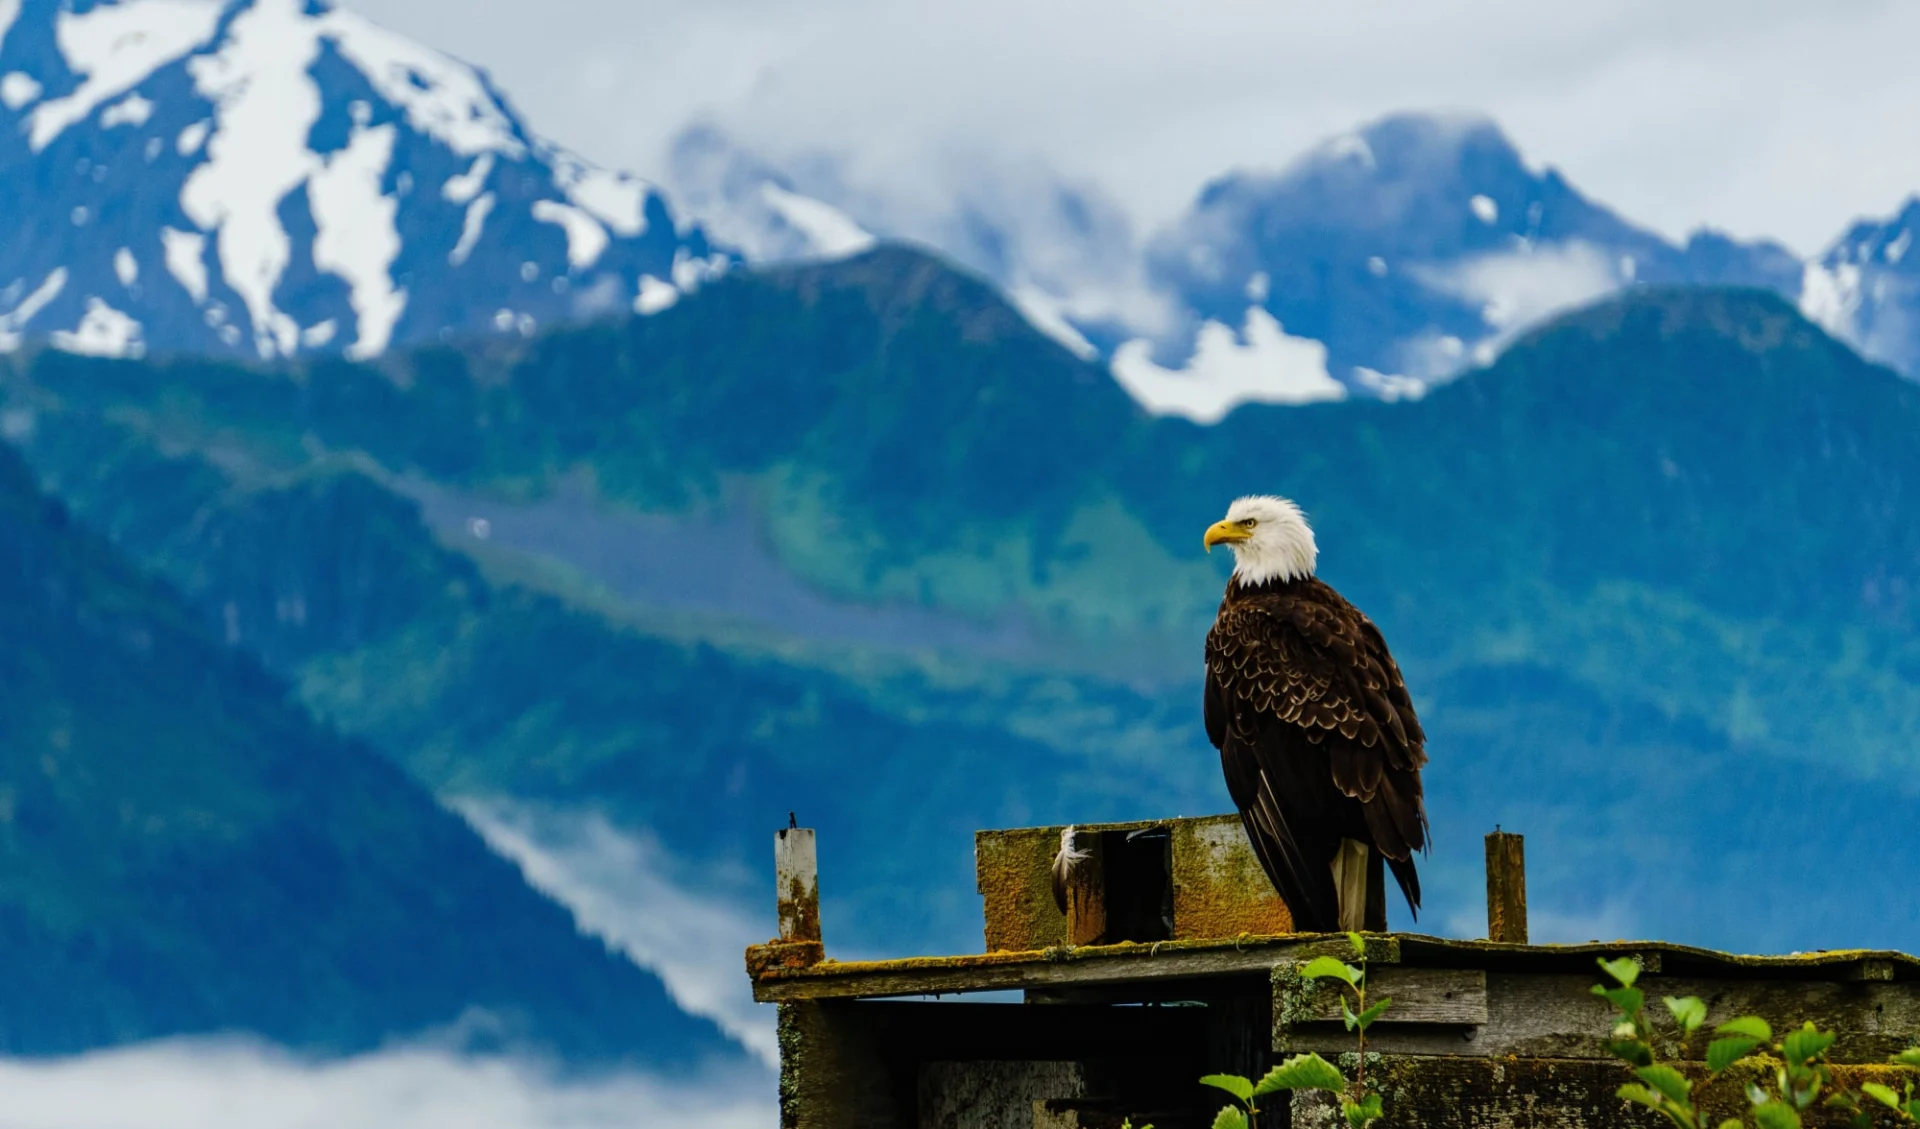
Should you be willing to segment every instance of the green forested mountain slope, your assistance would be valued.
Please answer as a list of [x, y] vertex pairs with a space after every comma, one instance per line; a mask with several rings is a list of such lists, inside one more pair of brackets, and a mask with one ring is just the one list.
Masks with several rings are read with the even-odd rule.
[[[1472, 928], [1477, 835], [1498, 820], [1536, 834], [1537, 902], [1573, 930], [1625, 927], [1744, 947], [1901, 941], [1920, 923], [1920, 904], [1870, 911], [1814, 878], [1842, 859], [1910, 864], [1877, 828], [1910, 815], [1920, 713], [1912, 596], [1920, 554], [1920, 403], [1912, 386], [1852, 355], [1771, 295], [1746, 291], [1644, 291], [1559, 320], [1422, 402], [1244, 408], [1212, 429], [1144, 416], [1109, 379], [1034, 332], [987, 288], [911, 251], [885, 249], [847, 262], [726, 278], [656, 316], [551, 333], [512, 351], [437, 349], [365, 365], [264, 371], [194, 362], [105, 363], [44, 354], [13, 369], [4, 408], [38, 472], [90, 522], [182, 586], [209, 622], [298, 680], [304, 699], [447, 793], [507, 791], [600, 808], [694, 856], [760, 863], [764, 831], [798, 807], [823, 829], [830, 905], [853, 940], [889, 947], [966, 942], [973, 927], [965, 836], [977, 825], [1224, 809], [1216, 760], [1197, 731], [1197, 654], [1226, 566], [1199, 554], [1197, 536], [1235, 494], [1271, 490], [1301, 499], [1320, 532], [1323, 574], [1382, 623], [1434, 734], [1435, 928]], [[1777, 828], [1801, 828], [1826, 846], [1789, 859], [1802, 910], [1753, 924], [1745, 875]]]
[[40, 494], [19, 457], [0, 447], [0, 945], [10, 985], [0, 1016], [0, 1052], [59, 1053], [171, 1034], [244, 1030], [318, 1050], [355, 1050], [491, 1012], [473, 1031], [485, 1040], [529, 1040], [586, 1056], [669, 1063], [732, 1059], [737, 1053], [708, 1023], [682, 1015], [654, 977], [577, 934], [567, 911], [531, 891], [516, 872], [386, 758], [318, 727], [252, 656], [207, 638], [200, 615], [73, 522], [63, 504]]

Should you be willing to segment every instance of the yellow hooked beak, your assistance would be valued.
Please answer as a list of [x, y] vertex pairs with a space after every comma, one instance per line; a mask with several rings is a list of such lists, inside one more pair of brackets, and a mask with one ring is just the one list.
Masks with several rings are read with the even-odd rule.
[[1245, 542], [1250, 539], [1251, 533], [1243, 523], [1222, 520], [1209, 527], [1204, 536], [1204, 547], [1209, 552], [1216, 544]]

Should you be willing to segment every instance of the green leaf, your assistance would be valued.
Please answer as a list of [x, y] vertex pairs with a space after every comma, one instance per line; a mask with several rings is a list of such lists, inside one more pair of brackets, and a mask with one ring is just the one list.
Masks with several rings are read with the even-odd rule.
[[1690, 1034], [1703, 1025], [1707, 1014], [1707, 1008], [1703, 1001], [1697, 997], [1665, 997], [1664, 1002], [1671, 1015], [1684, 1033]]
[[1635, 1083], [1628, 1083], [1621, 1086], [1616, 1092], [1616, 1096], [1627, 1101], [1654, 1109], [1662, 1109], [1664, 1102], [1660, 1095], [1646, 1087]]
[[1724, 1035], [1736, 1035], [1754, 1038], [1758, 1043], [1772, 1040], [1771, 1027], [1762, 1019], [1752, 1016], [1741, 1016], [1723, 1023], [1716, 1028], [1716, 1033]]
[[1761, 1039], [1750, 1036], [1737, 1035], [1714, 1039], [1709, 1045], [1706, 1060], [1709, 1071], [1714, 1074], [1722, 1073], [1735, 1062], [1744, 1057], [1761, 1044]]
[[1787, 1104], [1777, 1101], [1769, 1101], [1764, 1104], [1756, 1106], [1753, 1112], [1754, 1120], [1760, 1129], [1801, 1129], [1801, 1120], [1797, 1111]]
[[1603, 1048], [1610, 1054], [1636, 1066], [1652, 1066], [1653, 1060], [1651, 1049], [1645, 1044], [1636, 1040], [1609, 1040], [1602, 1043]]
[[1365, 941], [1359, 932], [1349, 932], [1345, 933], [1357, 958], [1364, 960], [1367, 955]]
[[1383, 998], [1362, 1012], [1357, 1018], [1358, 1026], [1363, 1033], [1387, 1011], [1391, 1004], [1391, 998]]
[[1199, 1080], [1201, 1084], [1206, 1085], [1226, 1091], [1244, 1103], [1250, 1101], [1255, 1094], [1255, 1087], [1253, 1082], [1241, 1076], [1221, 1074], [1204, 1076]]
[[1360, 978], [1359, 970], [1333, 957], [1323, 956], [1312, 959], [1301, 971], [1302, 977], [1308, 979], [1332, 978], [1341, 980], [1350, 985], [1356, 984]]
[[1601, 969], [1624, 987], [1630, 987], [1634, 985], [1641, 971], [1639, 963], [1631, 958], [1622, 958], [1611, 960], [1599, 957], [1598, 962]]
[[1635, 1072], [1636, 1076], [1664, 1097], [1677, 1105], [1690, 1106], [1691, 1082], [1671, 1066], [1657, 1064], [1638, 1068]]
[[1360, 1129], [1383, 1117], [1382, 1098], [1378, 1093], [1371, 1093], [1362, 1101], [1357, 1103], [1343, 1098], [1343, 1114], [1350, 1129]]
[[1801, 1065], [1819, 1057], [1832, 1045], [1836, 1037], [1835, 1033], [1818, 1031], [1809, 1021], [1805, 1026], [1786, 1035], [1782, 1042], [1782, 1052], [1790, 1064]]
[[1902, 1051], [1892, 1057], [1891, 1062], [1901, 1065], [1920, 1067], [1920, 1047], [1914, 1047]]
[[1346, 1080], [1337, 1068], [1316, 1054], [1293, 1055], [1270, 1070], [1251, 1091], [1253, 1097], [1285, 1090], [1318, 1089], [1340, 1093], [1345, 1091]]
[[1746, 1129], [1738, 1118], [1728, 1118], [1721, 1123], [1718, 1129]]
[[1221, 1109], [1212, 1123], [1212, 1129], [1248, 1129], [1247, 1117], [1242, 1110], [1229, 1106]]
[[1865, 1094], [1889, 1108], [1899, 1110], [1901, 1103], [1900, 1096], [1889, 1087], [1877, 1082], [1866, 1082], [1861, 1084], [1860, 1089]]
[[1345, 1028], [1349, 1031], [1354, 1030], [1358, 1024], [1359, 1018], [1351, 1009], [1344, 995], [1340, 1001], [1340, 1007]]
[[1622, 1013], [1630, 1015], [1639, 1012], [1644, 1006], [1644, 994], [1638, 988], [1626, 987], [1607, 989], [1596, 986], [1593, 993], [1608, 1001]]

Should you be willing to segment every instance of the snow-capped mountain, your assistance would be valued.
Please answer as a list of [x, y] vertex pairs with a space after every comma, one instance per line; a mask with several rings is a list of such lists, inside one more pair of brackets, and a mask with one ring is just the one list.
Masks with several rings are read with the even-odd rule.
[[316, 0], [0, 0], [0, 214], [16, 221], [0, 244], [0, 349], [30, 334], [76, 351], [129, 355], [148, 349], [238, 352], [267, 358], [320, 349], [372, 356], [394, 343], [469, 332], [529, 332], [538, 324], [624, 308], [655, 311], [734, 260], [695, 228], [678, 225], [658, 190], [642, 180], [598, 168], [532, 134], [482, 72]]
[[0, 213], [15, 221], [0, 247], [0, 351], [32, 337], [81, 352], [204, 351], [271, 357], [323, 350], [370, 357], [397, 343], [474, 333], [528, 334], [538, 325], [629, 309], [650, 314], [734, 263], [848, 256], [883, 238], [922, 243], [993, 280], [1034, 325], [1083, 358], [1099, 360], [1149, 410], [1213, 422], [1242, 402], [1412, 396], [1478, 362], [1549, 313], [1636, 283], [1739, 283], [1772, 288], [1875, 358], [1920, 373], [1920, 255], [1906, 255], [1920, 202], [1890, 221], [1859, 224], [1818, 261], [1703, 231], [1679, 246], [1583, 196], [1554, 170], [1532, 165], [1490, 121], [1402, 114], [1329, 141], [1275, 172], [1235, 171], [1207, 185], [1184, 215], [1144, 239], [1098, 186], [1067, 183], [1045, 168], [968, 154], [935, 177], [945, 194], [876, 190], [826, 154], [764, 161], [709, 126], [686, 130], [665, 170], [681, 212], [650, 182], [598, 168], [532, 133], [482, 72], [317, 0], [0, 0]]
[[[1182, 218], [1140, 242], [1094, 190], [1037, 183], [1018, 196], [976, 196], [947, 212], [945, 222], [904, 228], [889, 201], [847, 188], [824, 159], [805, 162], [779, 185], [832, 203], [864, 230], [926, 242], [997, 281], [1033, 320], [1078, 353], [1107, 358], [1117, 379], [1149, 409], [1211, 422], [1244, 401], [1299, 402], [1356, 395], [1407, 397], [1486, 359], [1515, 335], [1551, 313], [1640, 282], [1762, 285], [1798, 300], [1808, 270], [1788, 249], [1700, 232], [1682, 246], [1629, 222], [1581, 194], [1556, 171], [1531, 165], [1495, 125], [1480, 118], [1400, 114], [1329, 141], [1276, 172], [1234, 172], [1208, 184]], [[751, 213], [738, 205], [778, 173], [734, 149], [726, 188], [688, 198], [696, 215], [728, 215], [743, 242], [753, 244]], [[709, 129], [691, 147], [708, 154], [729, 150]], [[784, 253], [825, 253], [800, 239]], [[700, 180], [676, 166], [675, 182]]]
[[[1151, 277], [1178, 297], [1201, 325], [1187, 368], [1204, 367], [1226, 351], [1225, 327], [1241, 331], [1240, 351], [1309, 342], [1324, 346], [1324, 362], [1299, 376], [1303, 388], [1310, 377], [1331, 396], [1342, 386], [1391, 395], [1415, 391], [1472, 363], [1483, 363], [1514, 334], [1550, 313], [1638, 283], [1750, 284], [1791, 291], [1801, 282], [1801, 265], [1789, 251], [1771, 244], [1745, 245], [1705, 232], [1681, 247], [1624, 220], [1580, 194], [1553, 169], [1531, 167], [1497, 127], [1484, 120], [1400, 115], [1330, 141], [1278, 174], [1234, 174], [1207, 185], [1188, 214], [1150, 246]], [[1146, 359], [1120, 356], [1120, 374]]]
[[942, 186], [939, 193], [888, 191], [865, 187], [833, 155], [810, 153], [775, 164], [748, 150], [723, 131], [705, 124], [684, 130], [672, 148], [665, 180], [676, 198], [713, 233], [756, 259], [830, 259], [865, 249], [877, 237], [923, 245], [992, 280], [1035, 326], [1084, 359], [1104, 356], [1141, 332], [1158, 337], [1179, 329], [1180, 315], [1168, 298], [1148, 286], [1143, 249], [1128, 216], [1095, 185], [1066, 183], [1045, 167], [975, 152], [946, 158], [928, 177]]
[[1914, 197], [1893, 218], [1857, 222], [1823, 256], [1807, 265], [1801, 299], [1802, 311], [1836, 335], [1854, 344], [1865, 355], [1920, 378], [1920, 254], [1912, 254], [1916, 229], [1920, 229], [1920, 197]]

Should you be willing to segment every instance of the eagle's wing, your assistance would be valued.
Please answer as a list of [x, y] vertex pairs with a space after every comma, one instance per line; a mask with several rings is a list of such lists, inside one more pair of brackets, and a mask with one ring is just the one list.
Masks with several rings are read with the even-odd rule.
[[[1425, 760], [1424, 738], [1399, 671], [1372, 622], [1326, 588], [1327, 601], [1275, 592], [1224, 604], [1207, 644], [1208, 734], [1220, 750], [1227, 781], [1258, 855], [1303, 928], [1332, 928], [1338, 913], [1329, 865], [1342, 837], [1369, 839], [1387, 860], [1416, 911], [1420, 895], [1410, 856], [1425, 845], [1427, 828], [1418, 771]], [[1364, 825], [1352, 826], [1356, 802]]]

